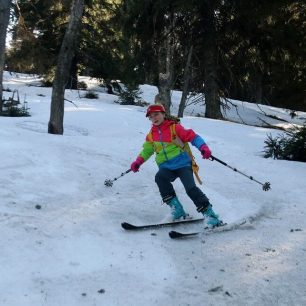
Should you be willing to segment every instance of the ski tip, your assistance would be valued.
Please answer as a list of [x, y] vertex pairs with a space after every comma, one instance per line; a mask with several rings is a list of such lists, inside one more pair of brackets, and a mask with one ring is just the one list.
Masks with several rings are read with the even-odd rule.
[[170, 238], [174, 239], [179, 238], [188, 238], [196, 236], [200, 233], [199, 232], [189, 233], [182, 233], [175, 231], [170, 231], [169, 234]]
[[130, 230], [138, 228], [137, 227], [129, 223], [125, 222], [124, 222], [122, 223], [121, 224], [122, 228], [126, 230]]
[[169, 234], [170, 238], [174, 239], [177, 238], [184, 236], [180, 233], [175, 231], [170, 231]]

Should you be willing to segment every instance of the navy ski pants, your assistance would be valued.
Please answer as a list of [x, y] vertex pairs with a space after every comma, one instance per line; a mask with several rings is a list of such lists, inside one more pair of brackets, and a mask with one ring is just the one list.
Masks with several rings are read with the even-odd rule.
[[155, 177], [155, 181], [158, 187], [164, 202], [167, 202], [177, 195], [176, 194], [172, 184], [178, 177], [180, 179], [185, 189], [187, 194], [196, 206], [198, 211], [205, 211], [210, 204], [208, 199], [204, 193], [197, 187], [194, 179], [192, 170], [191, 166], [189, 167], [185, 167], [174, 170], [164, 168], [160, 168]]

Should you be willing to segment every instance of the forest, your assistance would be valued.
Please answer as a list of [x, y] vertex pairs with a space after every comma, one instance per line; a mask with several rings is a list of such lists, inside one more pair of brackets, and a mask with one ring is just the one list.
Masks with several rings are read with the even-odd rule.
[[[56, 86], [55, 79], [59, 58], [68, 61], [60, 74], [66, 87], [75, 89], [82, 86], [77, 76], [84, 75], [100, 79], [102, 84], [112, 90], [114, 83], [118, 80], [131, 90], [138, 88], [139, 84], [150, 84], [158, 87], [160, 99], [168, 111], [171, 104], [171, 90], [182, 90], [182, 98], [178, 115], [182, 117], [186, 104], [196, 102], [194, 97], [202, 95], [206, 105], [205, 117], [210, 118], [222, 119], [221, 107], [226, 108], [227, 98], [269, 105], [302, 111], [306, 111], [306, 5], [304, 1], [280, 0], [276, 1], [210, 0], [171, 1], [163, 0], [152, 1], [148, 0], [64, 0], [20, 0], [16, 1], [1, 1], [10, 5], [10, 18], [7, 30], [11, 37], [10, 45], [5, 54], [5, 70], [42, 75], [46, 86]], [[68, 43], [70, 47], [62, 47], [69, 23], [75, 15], [78, 6], [80, 19], [72, 30], [75, 32]], [[1, 24], [0, 28], [6, 28]]]

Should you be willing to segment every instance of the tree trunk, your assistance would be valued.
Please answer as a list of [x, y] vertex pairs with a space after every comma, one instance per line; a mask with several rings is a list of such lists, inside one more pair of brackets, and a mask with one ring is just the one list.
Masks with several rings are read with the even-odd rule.
[[161, 103], [165, 108], [167, 114], [170, 114], [171, 98], [171, 88], [169, 85], [169, 74], [159, 73], [159, 82], [158, 86], [159, 94], [159, 98], [161, 102]]
[[210, 46], [210, 49], [207, 48], [205, 52], [206, 56], [205, 75], [204, 80], [204, 84], [205, 102], [206, 106], [205, 117], [209, 118], [218, 119], [222, 119], [223, 117], [220, 108], [220, 102], [219, 89], [217, 81], [218, 77], [217, 73], [216, 62], [215, 56], [216, 52], [214, 47]]
[[210, 118], [219, 119], [223, 118], [220, 107], [221, 103], [220, 102], [219, 90], [218, 79], [218, 57], [217, 38], [217, 34], [215, 22], [215, 0], [210, 0], [206, 2], [206, 9], [202, 10], [202, 14], [203, 22], [205, 22], [206, 28], [205, 30], [203, 59], [205, 64], [204, 87], [206, 109], [205, 113], [205, 117]]
[[66, 85], [66, 89], [78, 89], [78, 61], [77, 56], [74, 56], [72, 60], [71, 66], [70, 69], [69, 77], [68, 81]]
[[55, 134], [60, 134], [62, 135], [64, 131], [63, 127], [64, 109], [64, 100], [65, 88], [69, 77], [72, 60], [74, 56], [79, 26], [80, 26], [84, 5], [84, 0], [73, 0], [71, 7], [71, 11], [70, 18], [61, 47], [59, 54], [53, 86], [51, 102], [51, 109], [49, 122], [48, 127], [48, 133]]
[[5, 55], [6, 39], [7, 29], [9, 21], [9, 16], [11, 4], [11, 0], [0, 0], [0, 115], [2, 114], [3, 106], [3, 101], [2, 97], [3, 89], [3, 75], [5, 59]]
[[174, 66], [173, 62], [174, 46], [172, 42], [172, 38], [168, 35], [168, 36], [163, 46], [159, 48], [158, 60], [159, 64], [159, 85], [158, 83], [159, 97], [161, 102], [164, 106], [167, 114], [170, 114], [171, 98], [171, 91], [173, 84], [173, 66]]
[[181, 100], [179, 105], [178, 116], [178, 117], [182, 118], [183, 116], [184, 110], [186, 106], [186, 102], [189, 91], [189, 84], [191, 77], [190, 71], [191, 65], [191, 61], [193, 49], [193, 45], [191, 45], [190, 49], [189, 49], [186, 63], [184, 71], [183, 82], [183, 87]]
[[262, 104], [263, 100], [263, 76], [261, 72], [257, 72], [255, 75], [254, 86], [254, 101], [258, 104]]

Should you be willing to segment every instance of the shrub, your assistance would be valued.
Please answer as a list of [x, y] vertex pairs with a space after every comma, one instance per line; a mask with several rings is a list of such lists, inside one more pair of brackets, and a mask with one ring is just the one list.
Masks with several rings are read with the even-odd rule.
[[46, 74], [45, 73], [42, 77], [41, 84], [42, 87], [52, 87], [53, 85], [53, 83], [55, 75], [55, 67], [54, 67], [50, 69], [49, 69]]
[[98, 94], [91, 90], [90, 90], [86, 92], [84, 96], [84, 98], [91, 99], [97, 99], [99, 98]]
[[87, 84], [83, 81], [78, 81], [77, 85], [78, 89], [85, 90], [87, 89]]
[[3, 116], [12, 117], [29, 117], [30, 115], [29, 111], [27, 110], [30, 109], [26, 107], [25, 104], [23, 106], [19, 107], [16, 105], [11, 105], [5, 108], [7, 109], [3, 110], [1, 115]]
[[268, 158], [271, 157], [275, 159], [280, 159], [297, 161], [306, 162], [306, 123], [301, 127], [297, 127], [292, 129], [284, 134], [276, 136], [274, 139], [271, 134], [267, 136], [269, 137], [265, 141], [264, 157]]
[[[29, 111], [28, 113], [29, 108], [27, 107], [28, 103], [25, 100], [21, 107], [20, 104], [21, 106], [18, 90], [14, 90], [12, 94], [12, 96], [7, 99], [3, 99], [3, 105], [2, 109], [1, 116], [14, 117], [21, 117], [30, 116]], [[16, 94], [16, 99], [15, 97]]]
[[140, 96], [142, 93], [138, 85], [128, 85], [130, 84], [126, 85], [124, 89], [119, 93], [119, 97], [117, 101], [116, 102], [123, 105], [141, 105], [142, 101], [141, 97]]

